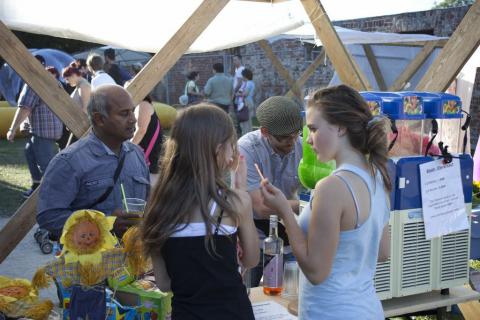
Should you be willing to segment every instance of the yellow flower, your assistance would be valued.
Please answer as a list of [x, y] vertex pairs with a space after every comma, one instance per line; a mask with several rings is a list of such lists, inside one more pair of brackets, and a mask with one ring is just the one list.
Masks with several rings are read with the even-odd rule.
[[60, 241], [63, 245], [62, 255], [65, 255], [65, 263], [79, 262], [82, 266], [87, 263], [94, 264], [100, 264], [102, 260], [102, 252], [114, 248], [117, 243], [116, 239], [110, 232], [112, 229], [116, 217], [107, 217], [101, 212], [94, 210], [78, 210], [71, 215], [66, 222], [63, 231]]

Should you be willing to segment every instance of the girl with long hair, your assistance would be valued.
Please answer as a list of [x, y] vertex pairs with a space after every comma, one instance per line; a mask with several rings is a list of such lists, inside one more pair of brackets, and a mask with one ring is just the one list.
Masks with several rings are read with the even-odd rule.
[[[253, 221], [252, 204], [246, 189], [246, 164], [243, 158], [237, 158], [235, 129], [229, 115], [216, 106], [205, 104], [200, 104], [194, 108], [187, 108], [181, 111], [172, 128], [171, 135], [166, 144], [160, 167], [160, 176], [151, 196], [142, 228], [142, 236], [147, 254], [152, 257], [157, 285], [162, 291], [173, 291], [172, 308], [172, 319], [254, 319], [250, 302], [238, 271], [237, 252], [237, 237], [243, 252], [239, 259], [243, 267], [252, 267], [257, 264], [259, 255], [258, 238]], [[231, 168], [236, 168], [231, 189], [225, 181], [225, 176]]]
[[277, 211], [284, 222], [293, 252], [297, 259], [301, 270], [299, 297], [299, 319], [384, 319], [382, 306], [376, 295], [373, 280], [377, 262], [388, 259], [390, 251], [388, 224], [390, 210], [388, 201], [391, 185], [387, 171], [387, 139], [384, 118], [377, 116], [373, 117], [366, 102], [359, 93], [347, 86], [341, 85], [315, 91], [308, 102], [306, 119], [309, 133], [307, 142], [313, 147], [319, 161], [336, 160], [337, 168], [331, 175], [318, 182], [312, 193], [310, 203], [300, 215], [297, 223], [295, 216], [283, 194], [266, 180], [262, 181], [262, 193], [265, 204]]

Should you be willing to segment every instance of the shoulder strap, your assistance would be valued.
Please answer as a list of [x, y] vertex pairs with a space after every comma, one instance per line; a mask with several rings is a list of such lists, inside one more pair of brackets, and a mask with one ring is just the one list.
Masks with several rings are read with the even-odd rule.
[[126, 152], [124, 152], [119, 160], [119, 162], [115, 171], [113, 179], [113, 185], [107, 188], [107, 190], [95, 201], [86, 208], [88, 209], [92, 208], [95, 206], [105, 201], [112, 191], [117, 181], [123, 167], [124, 161], [126, 156]]
[[[224, 209], [222, 208], [220, 213], [218, 217], [217, 216], [217, 220], [215, 228], [214, 235], [218, 235], [219, 230], [221, 223], [222, 217], [223, 219]], [[215, 201], [212, 207], [211, 215], [213, 215], [214, 212], [217, 206], [217, 204]], [[226, 199], [226, 194], [225, 197], [224, 195], [225, 199]]]
[[150, 162], [149, 157], [153, 148], [155, 145], [159, 135], [160, 131], [160, 123], [157, 117], [157, 123], [155, 131], [153, 137], [152, 137], [146, 150], [145, 151], [144, 156], [145, 160], [147, 163], [147, 165], [150, 165]]
[[221, 223], [221, 221], [223, 217], [224, 210], [222, 209], [217, 219], [216, 227], [215, 228], [214, 235], [218, 235], [218, 233]]
[[[357, 200], [352, 188], [349, 182], [343, 177], [335, 173], [334, 175], [344, 182], [351, 194], [355, 205], [356, 213], [356, 224], [355, 229], [359, 228], [359, 208]], [[349, 172], [351, 172], [350, 170]]]

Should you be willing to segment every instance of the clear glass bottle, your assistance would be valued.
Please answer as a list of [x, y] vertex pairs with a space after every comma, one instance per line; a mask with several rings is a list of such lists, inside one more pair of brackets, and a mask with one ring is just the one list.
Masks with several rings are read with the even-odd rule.
[[263, 253], [263, 292], [268, 295], [280, 295], [282, 291], [283, 269], [283, 240], [278, 237], [278, 216], [271, 214], [270, 219], [269, 236], [264, 240]]

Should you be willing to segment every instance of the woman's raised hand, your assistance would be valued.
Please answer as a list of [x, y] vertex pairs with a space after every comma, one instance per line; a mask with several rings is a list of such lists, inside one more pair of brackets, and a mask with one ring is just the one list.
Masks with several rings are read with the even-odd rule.
[[281, 190], [280, 190], [274, 186], [266, 179], [262, 179], [261, 186], [260, 190], [263, 197], [264, 204], [276, 212], [281, 218], [287, 210], [291, 208], [290, 204]]

